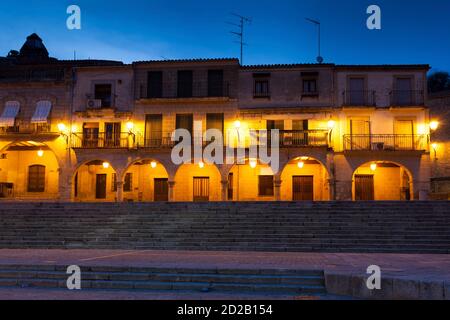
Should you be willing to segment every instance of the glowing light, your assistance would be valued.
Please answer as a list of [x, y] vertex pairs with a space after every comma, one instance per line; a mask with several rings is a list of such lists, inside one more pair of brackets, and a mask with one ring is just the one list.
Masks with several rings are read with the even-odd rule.
[[423, 124], [422, 124], [418, 126], [418, 134], [422, 135], [425, 134], [426, 134], [426, 126]]
[[110, 166], [111, 165], [107, 162], [103, 162], [102, 166], [104, 167], [102, 168], [108, 169]]
[[237, 119], [234, 123], [234, 127], [237, 129], [239, 129], [241, 126], [241, 122], [238, 120]]
[[255, 160], [250, 160], [249, 164], [252, 169], [256, 168], [257, 164], [257, 161]]
[[65, 124], [61, 123], [60, 123], [57, 125], [59, 132], [63, 132], [67, 129], [66, 128]]
[[438, 129], [439, 125], [439, 122], [437, 121], [431, 121], [429, 125], [431, 130], [433, 130], [433, 131]]
[[203, 169], [205, 165], [204, 162], [200, 161], [198, 165], [200, 169]]
[[328, 128], [330, 129], [333, 129], [335, 126], [335, 121], [333, 120], [329, 120], [327, 126], [328, 124]]
[[71, 128], [72, 133], [74, 133], [78, 132], [78, 128], [77, 125], [72, 125], [72, 130]]
[[154, 161], [153, 161], [150, 163], [151, 167], [152, 169], [153, 167], [153, 169], [157, 167], [157, 163]]
[[299, 161], [298, 164], [297, 164], [300, 169], [304, 168], [305, 163], [303, 161]]
[[310, 158], [308, 157], [301, 157], [300, 159], [303, 161], [306, 161]]
[[438, 146], [438, 144], [436, 143], [434, 143], [430, 146], [432, 146], [433, 150], [437, 150]]
[[370, 168], [372, 171], [376, 171], [377, 167], [377, 164], [376, 163], [372, 163], [370, 166]]
[[44, 153], [44, 151], [40, 149], [40, 150], [37, 151], [38, 158], [39, 157], [43, 157]]
[[127, 122], [126, 125], [126, 127], [128, 131], [132, 131], [134, 128], [134, 123], [132, 122]]

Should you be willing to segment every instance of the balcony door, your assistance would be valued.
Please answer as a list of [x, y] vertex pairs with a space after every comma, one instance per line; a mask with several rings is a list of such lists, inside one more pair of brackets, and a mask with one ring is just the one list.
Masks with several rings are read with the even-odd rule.
[[163, 135], [162, 128], [162, 114], [150, 114], [146, 115], [145, 124], [145, 147], [157, 147], [161, 146], [162, 142]]
[[375, 199], [374, 192], [374, 176], [372, 175], [355, 175], [355, 200], [358, 201], [372, 201]]
[[313, 186], [313, 176], [293, 176], [292, 179], [292, 195], [293, 201], [313, 201], [314, 199]]
[[410, 78], [396, 78], [395, 83], [395, 104], [400, 105], [412, 105], [413, 103], [412, 90], [412, 79]]
[[85, 123], [83, 126], [83, 136], [82, 143], [83, 147], [88, 148], [95, 148], [99, 147], [99, 142], [98, 144], [99, 138], [99, 123]]
[[349, 79], [349, 90], [348, 94], [349, 104], [352, 105], [357, 105], [362, 106], [366, 104], [365, 78], [361, 77], [353, 77]]
[[309, 125], [308, 120], [293, 120], [292, 123], [292, 145], [297, 146], [308, 146], [309, 144], [308, 140], [308, 135]]
[[104, 142], [105, 147], [119, 147], [120, 145], [121, 127], [121, 123], [105, 123], [105, 135], [104, 140], [105, 138], [105, 144]]
[[395, 150], [414, 150], [414, 120], [396, 120], [394, 124], [395, 144]]
[[365, 119], [350, 119], [350, 128], [351, 150], [370, 150], [371, 145], [370, 130], [370, 121]]

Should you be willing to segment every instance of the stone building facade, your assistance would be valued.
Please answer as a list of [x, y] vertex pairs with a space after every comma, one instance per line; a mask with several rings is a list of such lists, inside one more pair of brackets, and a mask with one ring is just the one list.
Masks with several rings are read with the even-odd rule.
[[[427, 65], [346, 66], [331, 64], [308, 64], [241, 66], [237, 59], [209, 59], [154, 61], [140, 61], [128, 65], [112, 61], [61, 61], [50, 58], [41, 40], [33, 34], [20, 53], [13, 53], [0, 60], [0, 199], [44, 199], [66, 201], [305, 201], [352, 200], [411, 200], [426, 199], [430, 190], [430, 115], [425, 103]], [[175, 143], [171, 135], [175, 129], [185, 129], [194, 136], [192, 142], [200, 142], [201, 151], [209, 147], [201, 137], [208, 128], [223, 133], [224, 151], [243, 152], [244, 158], [240, 163], [213, 164], [203, 159], [194, 159], [188, 163], [174, 164], [171, 156]], [[279, 171], [252, 156], [249, 149], [251, 130], [257, 130], [259, 147], [269, 145], [279, 148]], [[61, 78], [36, 77], [17, 80], [12, 75], [20, 69], [43, 70], [51, 67], [61, 68]], [[266, 131], [269, 137], [273, 131], [279, 133], [279, 141], [262, 139]]]
[[429, 105], [431, 118], [435, 121], [439, 123], [439, 127], [431, 134], [431, 160], [432, 164], [431, 183], [431, 189], [433, 198], [446, 200], [450, 199], [450, 119], [450, 91], [445, 91], [443, 92], [435, 93], [429, 95], [428, 104]]

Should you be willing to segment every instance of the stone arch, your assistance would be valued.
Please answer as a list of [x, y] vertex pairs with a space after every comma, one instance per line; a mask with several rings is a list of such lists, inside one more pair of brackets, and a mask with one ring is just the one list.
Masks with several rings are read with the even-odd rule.
[[[208, 164], [202, 162], [203, 166], [199, 164], [183, 164], [178, 167], [174, 177], [174, 201], [222, 201], [222, 187], [221, 189], [222, 176], [219, 168], [214, 164]], [[201, 178], [208, 178], [208, 182], [203, 182], [209, 186], [208, 196], [200, 199], [202, 197], [196, 197], [200, 191], [194, 188], [195, 184], [201, 185]], [[204, 188], [204, 186], [199, 188]]]
[[[105, 159], [93, 158], [95, 159], [86, 160], [76, 165], [71, 178], [72, 184], [71, 198], [75, 201], [79, 201], [83, 202], [88, 201], [109, 201], [107, 202], [117, 201], [117, 191], [115, 187], [117, 183], [117, 180], [121, 173], [117, 171], [112, 163]], [[107, 162], [108, 166], [104, 165]]]
[[414, 176], [411, 170], [406, 166], [398, 161], [386, 160], [375, 160], [371, 161], [366, 161], [362, 163], [353, 171], [352, 178], [352, 200], [356, 201], [361, 200], [390, 201], [409, 200], [414, 200]]
[[121, 181], [123, 184], [123, 201], [137, 201], [141, 202], [156, 201], [169, 201], [169, 183], [170, 175], [164, 163], [156, 157], [140, 157], [130, 162], [125, 169], [121, 177]]
[[291, 159], [285, 163], [279, 175], [280, 189], [280, 200], [285, 201], [328, 201], [332, 199], [332, 187], [331, 183], [332, 176], [328, 167], [324, 164], [322, 160], [309, 156], [306, 155], [289, 158]]
[[[45, 143], [33, 141], [25, 141], [19, 139], [9, 143], [2, 147], [1, 151], [2, 157], [0, 161], [0, 181], [2, 184], [2, 196], [10, 198], [33, 200], [52, 199], [57, 199], [60, 197], [61, 171], [64, 166], [56, 152]], [[29, 168], [34, 165], [40, 165], [45, 167], [44, 182], [45, 183], [43, 191], [33, 192], [29, 189]]]

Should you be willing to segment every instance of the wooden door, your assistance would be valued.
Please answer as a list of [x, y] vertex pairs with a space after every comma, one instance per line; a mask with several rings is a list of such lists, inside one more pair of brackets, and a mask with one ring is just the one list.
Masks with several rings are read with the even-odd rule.
[[358, 201], [373, 201], [375, 197], [374, 196], [374, 176], [372, 175], [355, 175], [355, 200]]
[[106, 191], [107, 179], [107, 175], [105, 174], [97, 174], [96, 177], [96, 199], [106, 199]]
[[168, 179], [166, 178], [155, 178], [154, 181], [154, 201], [157, 202], [166, 202], [169, 200], [168, 197]]
[[196, 202], [205, 202], [209, 201], [210, 192], [210, 182], [209, 177], [194, 177], [193, 182], [193, 201]]
[[293, 201], [313, 201], [314, 199], [313, 182], [313, 176], [293, 176], [292, 179], [292, 195]]

